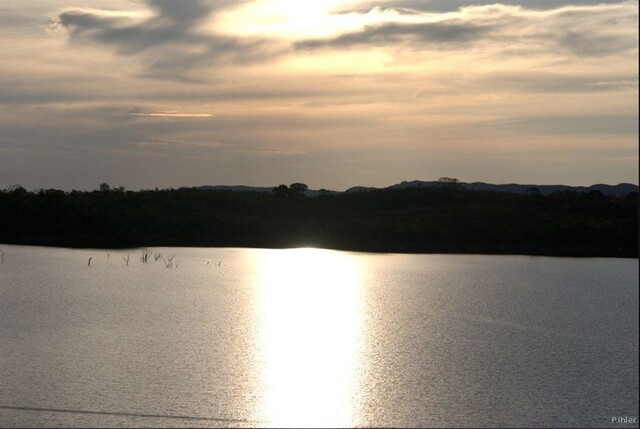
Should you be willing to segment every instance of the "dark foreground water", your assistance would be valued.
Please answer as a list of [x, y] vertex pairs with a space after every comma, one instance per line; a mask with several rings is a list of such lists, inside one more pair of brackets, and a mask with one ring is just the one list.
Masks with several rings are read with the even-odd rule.
[[[638, 426], [638, 260], [586, 259], [509, 256], [410, 255], [375, 255], [308, 249], [286, 250], [215, 249], [151, 249], [182, 263], [172, 269], [159, 262], [140, 263], [140, 251], [71, 250], [2, 246], [6, 261], [0, 265], [0, 426], [216, 426], [445, 426], [449, 427], [524, 426]], [[636, 418], [634, 425], [612, 422], [614, 416]], [[129, 266], [121, 259], [130, 253]]]

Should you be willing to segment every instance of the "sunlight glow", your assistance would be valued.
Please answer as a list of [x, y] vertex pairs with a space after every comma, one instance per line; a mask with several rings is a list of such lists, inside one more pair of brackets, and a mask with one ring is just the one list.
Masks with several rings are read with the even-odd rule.
[[[221, 15], [218, 19], [216, 28], [225, 32], [244, 35], [257, 35], [288, 36], [323, 32], [320, 28], [321, 19], [332, 6], [342, 2], [338, 1], [308, 1], [284, 0], [261, 0], [244, 5]], [[330, 31], [330, 28], [323, 31]]]
[[318, 38], [335, 36], [341, 33], [358, 30], [366, 26], [389, 20], [399, 21], [413, 20], [413, 18], [400, 16], [395, 10], [376, 7], [365, 13], [359, 12], [337, 12], [347, 10], [350, 5], [357, 10], [359, 2], [344, 0], [258, 0], [220, 14], [214, 20], [209, 26], [224, 33], [246, 36], [274, 37], [288, 39]]
[[358, 262], [347, 254], [317, 249], [295, 249], [266, 253], [260, 262], [262, 337], [264, 364], [262, 373], [265, 402], [262, 406], [262, 418], [274, 427], [353, 427], [358, 367], [360, 361], [361, 303], [361, 274]]

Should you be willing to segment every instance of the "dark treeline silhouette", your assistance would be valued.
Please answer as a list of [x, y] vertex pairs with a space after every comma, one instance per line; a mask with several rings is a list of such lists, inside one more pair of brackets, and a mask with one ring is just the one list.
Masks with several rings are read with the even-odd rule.
[[33, 192], [17, 187], [0, 192], [0, 243], [77, 247], [115, 248], [153, 246], [269, 247], [275, 248], [305, 246], [380, 252], [498, 253], [554, 255], [638, 257], [638, 193], [633, 193], [624, 198], [607, 197], [600, 193], [557, 192], [546, 196], [534, 190], [525, 195], [501, 192], [465, 190], [452, 180], [437, 187], [334, 194], [322, 193], [315, 198], [304, 197], [306, 184], [275, 187], [273, 193], [214, 191], [188, 188], [131, 192], [104, 184], [92, 192], [45, 190]]

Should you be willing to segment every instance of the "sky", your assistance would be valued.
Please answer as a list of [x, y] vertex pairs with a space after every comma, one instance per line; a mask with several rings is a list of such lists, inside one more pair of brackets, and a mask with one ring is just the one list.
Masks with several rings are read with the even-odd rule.
[[444, 175], [469, 182], [587, 185], [602, 183], [638, 182], [638, 1], [598, 0], [474, 0], [25, 0], [0, 2], [0, 189], [19, 184], [27, 188], [94, 189], [103, 182], [132, 189], [209, 185], [271, 186], [303, 181], [313, 189], [343, 190], [353, 186], [386, 186], [405, 180], [436, 180]]

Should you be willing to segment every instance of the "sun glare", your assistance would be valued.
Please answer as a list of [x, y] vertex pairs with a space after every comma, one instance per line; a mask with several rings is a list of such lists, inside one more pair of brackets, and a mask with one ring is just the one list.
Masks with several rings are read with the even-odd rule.
[[361, 310], [361, 276], [359, 264], [354, 258], [343, 253], [316, 249], [296, 249], [294, 250], [267, 252], [260, 262], [260, 267], [262, 345], [264, 357], [262, 376], [265, 402], [262, 406], [261, 417], [275, 427], [353, 427], [354, 402], [360, 354]]
[[336, 11], [346, 9], [352, 1], [344, 0], [259, 0], [219, 14], [211, 24], [211, 28], [224, 33], [246, 36], [273, 37], [288, 39], [298, 39], [328, 37], [334, 36], [344, 32], [356, 30], [366, 25], [376, 23], [383, 15], [396, 14], [392, 11], [386, 11], [376, 8], [368, 13], [336, 13]]

